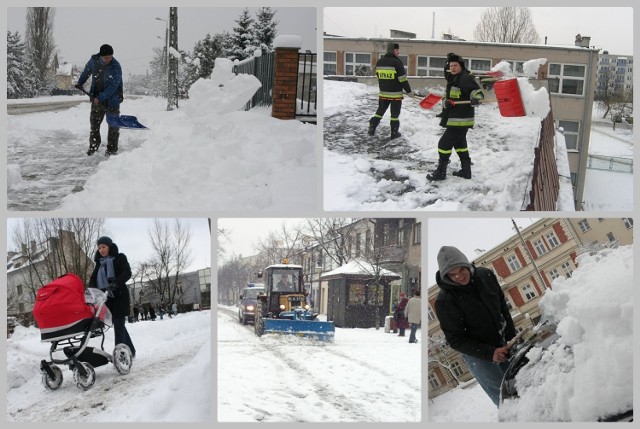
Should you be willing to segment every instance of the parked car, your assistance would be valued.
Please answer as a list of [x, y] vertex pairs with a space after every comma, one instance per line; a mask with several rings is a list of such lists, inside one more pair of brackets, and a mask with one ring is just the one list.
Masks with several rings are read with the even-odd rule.
[[238, 316], [239, 322], [245, 325], [250, 321], [253, 322], [254, 320], [255, 309], [257, 301], [256, 299], [259, 293], [264, 293], [265, 288], [263, 283], [249, 283], [246, 288], [243, 289], [238, 307]]
[[[570, 371], [574, 369], [571, 365], [572, 359], [565, 359], [573, 355], [572, 347], [565, 345], [558, 344], [559, 336], [556, 332], [556, 324], [545, 322], [535, 328], [535, 333], [526, 340], [515, 345], [511, 351], [512, 355], [508, 369], [505, 374], [501, 387], [501, 393], [499, 415], [499, 421], [513, 421], [518, 412], [518, 403], [521, 395], [540, 396], [547, 394], [548, 386], [545, 387], [545, 377], [521, 378], [516, 383], [516, 377], [520, 371], [534, 373], [537, 366], [544, 372], [544, 368], [551, 369], [559, 363], [551, 361], [550, 354], [545, 355], [541, 353], [528, 354], [535, 346], [544, 351], [548, 351], [552, 345], [564, 348], [564, 353], [555, 355], [565, 356], [564, 360], [566, 367], [564, 371]], [[629, 409], [617, 410], [612, 410], [598, 417], [597, 421], [612, 422], [626, 422], [633, 421], [633, 410], [631, 406]], [[558, 404], [566, 402], [562, 395], [567, 395], [569, 390], [558, 389], [558, 399], [563, 399], [554, 402], [554, 406], [562, 406]], [[527, 406], [534, 406], [531, 401], [525, 401]], [[552, 410], [545, 410], [550, 412], [550, 415], [558, 415]], [[542, 414], [543, 410], [536, 410]], [[594, 392], [595, 399], [598, 393]]]

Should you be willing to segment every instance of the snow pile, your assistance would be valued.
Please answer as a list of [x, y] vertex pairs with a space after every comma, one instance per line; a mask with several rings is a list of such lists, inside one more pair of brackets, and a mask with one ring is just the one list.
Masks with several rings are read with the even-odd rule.
[[[21, 422], [173, 422], [210, 422], [212, 418], [211, 402], [212, 398], [211, 331], [211, 311], [182, 313], [175, 317], [126, 324], [137, 351], [130, 374], [120, 376], [111, 364], [95, 368], [96, 381], [93, 387], [84, 392], [74, 385], [72, 372], [65, 366], [61, 366], [63, 377], [62, 385], [54, 392], [46, 390], [41, 382], [39, 367], [40, 360], [49, 358], [50, 343], [40, 341], [40, 331], [34, 327], [17, 327], [13, 334], [6, 342], [7, 360], [6, 377], [7, 383], [6, 400], [8, 421]], [[114, 343], [114, 332], [112, 328], [105, 333], [104, 351], [112, 353]], [[89, 346], [100, 348], [101, 338], [90, 339]]]
[[[99, 164], [82, 189], [67, 190], [58, 209], [71, 211], [202, 210], [271, 210], [315, 208], [317, 204], [315, 147], [317, 143], [317, 126], [293, 120], [285, 121], [272, 118], [268, 109], [258, 108], [247, 112], [238, 110], [247, 102], [260, 86], [254, 76], [233, 74], [231, 61], [217, 61], [211, 79], [201, 79], [191, 87], [189, 100], [181, 101], [180, 108], [167, 113], [160, 107], [164, 101], [150, 98], [127, 99], [121, 109], [123, 114], [139, 111], [138, 120], [151, 129], [143, 131], [121, 130], [119, 154]], [[96, 162], [102, 155], [97, 153], [89, 161], [86, 157], [89, 105], [76, 107], [78, 120], [74, 125], [79, 148], [75, 148], [78, 163]], [[54, 133], [56, 126], [49, 123], [48, 135]]]
[[511, 77], [515, 75], [514, 74], [511, 68], [511, 63], [507, 61], [500, 61], [500, 62], [493, 66], [490, 70], [493, 72], [500, 72], [503, 76], [507, 77]]
[[8, 164], [7, 167], [7, 184], [8, 188], [13, 189], [19, 189], [23, 184], [24, 186], [24, 181], [22, 177], [21, 170], [20, 166], [16, 164]]
[[631, 245], [614, 249], [607, 249], [593, 255], [583, 254], [577, 258], [578, 269], [574, 271], [570, 278], [560, 278], [554, 281], [552, 290], [548, 290], [539, 303], [544, 315], [556, 324], [560, 339], [546, 350], [534, 348], [526, 356], [531, 362], [516, 375], [516, 384], [519, 394], [519, 399], [505, 401], [500, 408], [500, 418], [504, 421], [592, 421], [633, 409], [633, 253]]
[[547, 116], [550, 111], [550, 100], [548, 91], [543, 87], [537, 90], [532, 85], [527, 78], [517, 78], [521, 96], [525, 109], [526, 115], [536, 117], [542, 120]]
[[300, 49], [302, 46], [302, 37], [295, 35], [279, 35], [274, 39], [273, 44], [273, 48], [295, 48]]
[[527, 61], [523, 63], [523, 71], [525, 75], [529, 78], [537, 78], [539, 69], [542, 65], [546, 64], [547, 60], [546, 58], [538, 58], [540, 59], [535, 59]]

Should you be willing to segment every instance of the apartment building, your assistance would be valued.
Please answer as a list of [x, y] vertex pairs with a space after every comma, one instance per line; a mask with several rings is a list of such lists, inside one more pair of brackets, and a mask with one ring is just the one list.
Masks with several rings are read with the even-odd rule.
[[615, 55], [611, 54], [607, 51], [603, 51], [598, 57], [598, 61], [596, 91], [596, 98], [605, 96], [605, 94], [610, 95], [615, 95], [625, 99], [629, 97], [633, 94], [633, 55]]
[[376, 85], [372, 70], [378, 58], [385, 54], [388, 41], [400, 44], [400, 59], [404, 62], [412, 88], [445, 87], [443, 70], [448, 52], [455, 52], [465, 59], [467, 68], [475, 73], [487, 72], [500, 61], [509, 61], [515, 73], [521, 73], [524, 62], [534, 59], [546, 58], [547, 62], [539, 68], [537, 79], [531, 79], [534, 86], [547, 88], [551, 97], [552, 112], [556, 127], [562, 130], [565, 139], [576, 209], [581, 210], [585, 183], [592, 110], [595, 89], [598, 60], [598, 50], [588, 47], [576, 46], [525, 45], [502, 43], [473, 42], [454, 40], [427, 40], [411, 38], [355, 38], [324, 35], [323, 72], [326, 79], [338, 76], [347, 76], [360, 82]]
[[[629, 245], [633, 243], [633, 220], [629, 218], [546, 218], [538, 221], [472, 261], [475, 265], [492, 269], [498, 278], [504, 292], [506, 300], [516, 327], [518, 331], [536, 324], [540, 321], [542, 315], [538, 304], [547, 289], [552, 288], [554, 279], [570, 277], [577, 266], [576, 259], [577, 255], [605, 246]], [[435, 300], [439, 292], [437, 284], [428, 288], [427, 310], [429, 343], [428, 377], [430, 398], [437, 396], [473, 378], [460, 354], [446, 344], [435, 311]]]

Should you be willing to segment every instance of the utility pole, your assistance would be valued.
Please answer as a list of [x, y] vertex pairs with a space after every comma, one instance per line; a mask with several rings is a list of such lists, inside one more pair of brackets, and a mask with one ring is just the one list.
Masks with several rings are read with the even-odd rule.
[[178, 91], [178, 56], [173, 54], [178, 52], [178, 22], [177, 7], [170, 7], [170, 11], [168, 29], [168, 43], [169, 47], [167, 52], [168, 58], [168, 82], [167, 105], [167, 110], [173, 110], [174, 108], [178, 108], [178, 100], [179, 96]]
[[549, 285], [545, 281], [536, 263], [534, 258], [529, 249], [526, 242], [523, 237], [518, 226], [512, 217], [511, 220], [524, 249], [527, 253], [534, 269], [541, 284], [544, 289], [548, 289]]

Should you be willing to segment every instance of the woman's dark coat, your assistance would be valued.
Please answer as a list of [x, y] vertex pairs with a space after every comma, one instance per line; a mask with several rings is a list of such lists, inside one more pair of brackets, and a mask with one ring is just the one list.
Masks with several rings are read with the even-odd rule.
[[[112, 283], [116, 284], [116, 290], [113, 292], [114, 296], [107, 299], [107, 306], [114, 317], [126, 317], [130, 315], [130, 296], [126, 282], [132, 277], [131, 269], [125, 254], [119, 252], [116, 244], [112, 243], [109, 247], [109, 256], [115, 257], [113, 261], [115, 277]], [[89, 287], [98, 288], [97, 278], [100, 267], [100, 263], [101, 255], [97, 250], [94, 259], [96, 264], [94, 269], [90, 278]]]

